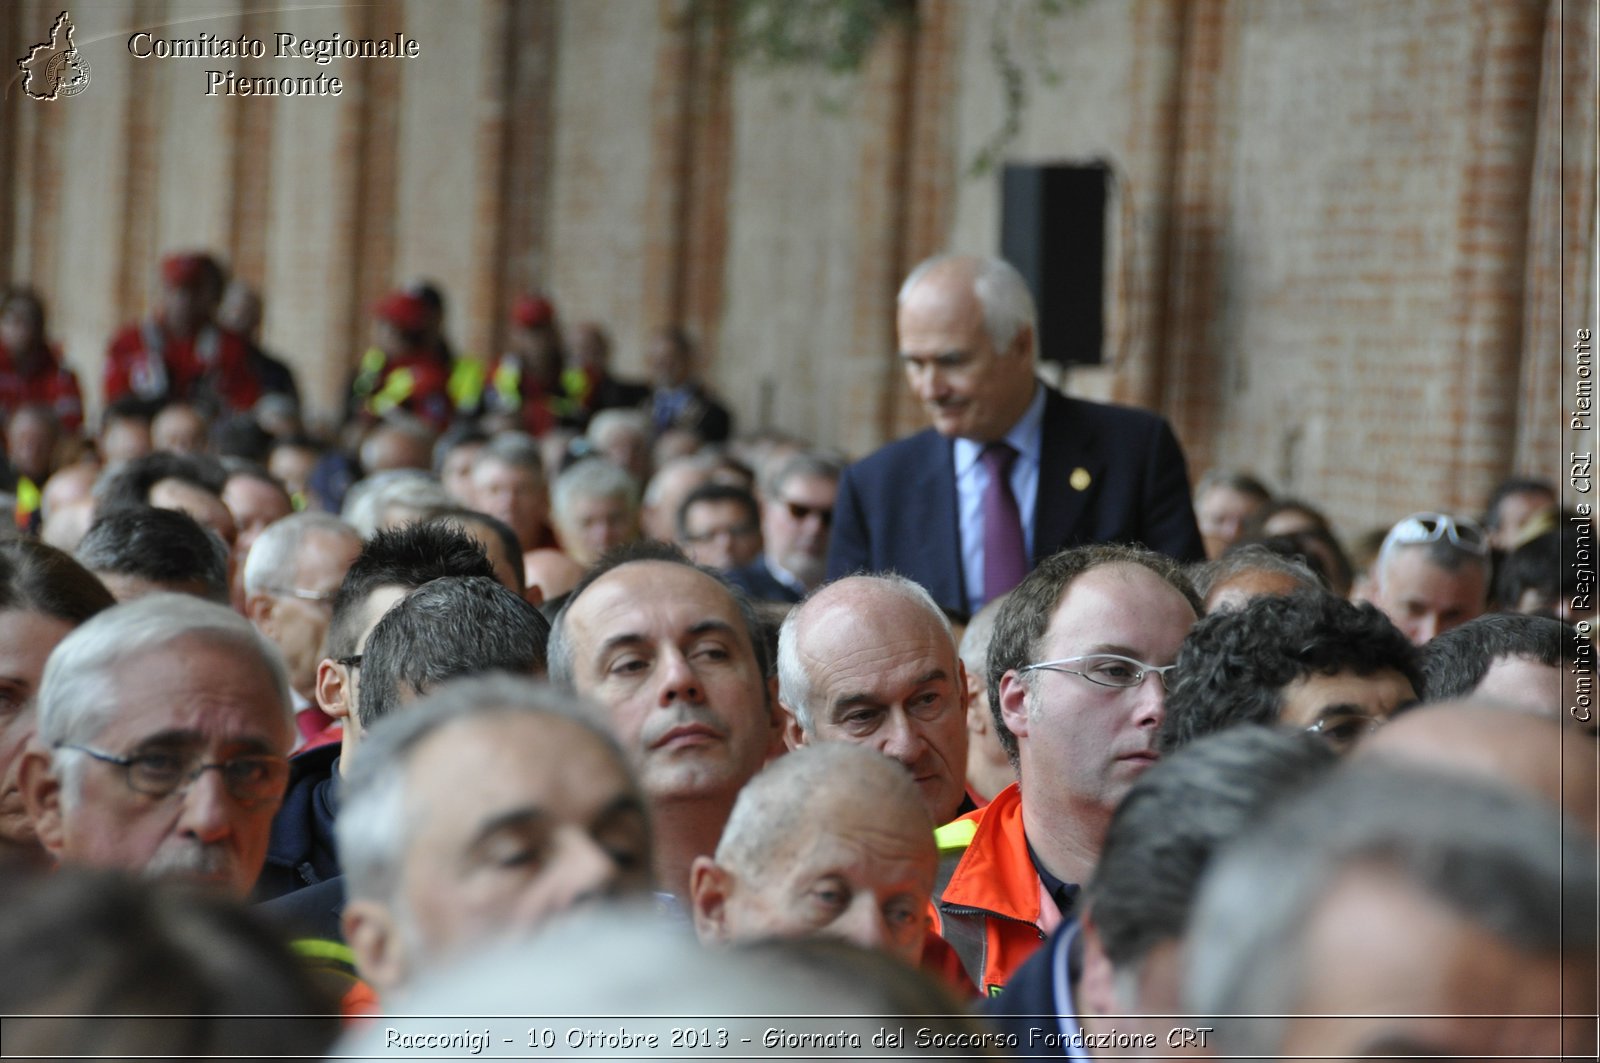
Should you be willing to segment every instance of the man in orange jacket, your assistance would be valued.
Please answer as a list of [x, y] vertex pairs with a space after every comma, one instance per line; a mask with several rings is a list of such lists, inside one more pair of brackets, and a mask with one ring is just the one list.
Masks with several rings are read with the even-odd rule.
[[1012, 593], [998, 618], [988, 660], [988, 684], [997, 730], [1020, 781], [999, 792], [989, 804], [939, 829], [943, 884], [934, 906], [941, 935], [955, 949], [980, 992], [994, 996], [1055, 926], [1075, 915], [1079, 885], [1091, 877], [1111, 814], [1137, 778], [1158, 759], [1155, 742], [1164, 711], [1166, 673], [1199, 613], [1200, 601], [1174, 561], [1144, 549], [1102, 545], [1067, 550], [1043, 561]]

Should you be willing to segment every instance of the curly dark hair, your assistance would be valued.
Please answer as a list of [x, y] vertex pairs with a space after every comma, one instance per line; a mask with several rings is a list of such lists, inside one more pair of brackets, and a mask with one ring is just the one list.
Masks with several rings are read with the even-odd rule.
[[1561, 668], [1574, 664], [1580, 654], [1593, 658], [1587, 643], [1572, 626], [1552, 617], [1516, 614], [1488, 614], [1467, 622], [1432, 639], [1422, 650], [1423, 686], [1417, 690], [1429, 702], [1469, 696], [1482, 682], [1494, 660], [1503, 657], [1523, 657], [1550, 667]]
[[1299, 593], [1288, 596], [1262, 596], [1240, 609], [1206, 616], [1193, 628], [1179, 652], [1169, 683], [1160, 741], [1162, 752], [1174, 751], [1201, 737], [1242, 723], [1276, 725], [1282, 706], [1282, 689], [1304, 676], [1354, 671], [1362, 676], [1393, 668], [1420, 690], [1423, 684], [1418, 651], [1384, 614], [1370, 604], [1355, 605], [1325, 593]]

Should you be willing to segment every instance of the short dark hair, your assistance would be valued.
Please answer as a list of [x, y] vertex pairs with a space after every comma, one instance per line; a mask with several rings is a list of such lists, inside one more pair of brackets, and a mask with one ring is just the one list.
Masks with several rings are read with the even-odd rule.
[[1514, 610], [1525, 593], [1531, 590], [1552, 608], [1559, 600], [1577, 597], [1591, 597], [1582, 566], [1562, 563], [1563, 552], [1570, 559], [1580, 547], [1592, 548], [1595, 541], [1594, 523], [1567, 510], [1560, 515], [1560, 527], [1536, 536], [1511, 551], [1501, 561], [1495, 578], [1494, 597], [1503, 608]]
[[705, 575], [724, 589], [735, 605], [744, 624], [761, 675], [764, 679], [772, 675], [773, 653], [770, 629], [748, 596], [740, 589], [731, 585], [714, 570], [693, 563], [675, 546], [653, 540], [642, 540], [610, 551], [589, 568], [566, 598], [553, 623], [550, 645], [550, 679], [559, 686], [572, 688], [573, 664], [566, 634], [566, 618], [573, 605], [593, 583], [606, 574], [627, 564], [638, 562], [657, 562], [680, 565]]
[[1468, 696], [1480, 685], [1493, 662], [1500, 657], [1525, 657], [1547, 666], [1559, 668], [1574, 661], [1581, 640], [1574, 628], [1553, 617], [1516, 614], [1486, 614], [1436, 636], [1422, 650], [1422, 686], [1417, 690], [1425, 700], [1436, 701]]
[[1492, 531], [1498, 530], [1501, 516], [1500, 507], [1506, 499], [1519, 494], [1544, 494], [1554, 499], [1558, 497], [1552, 485], [1546, 480], [1520, 477], [1513, 477], [1502, 481], [1493, 489], [1487, 501], [1481, 522], [1486, 529]]
[[222, 465], [214, 459], [195, 455], [182, 455], [164, 451], [156, 451], [127, 462], [107, 474], [94, 488], [96, 514], [104, 515], [117, 510], [149, 505], [149, 494], [158, 482], [168, 479], [174, 479], [220, 497], [227, 478]]
[[1244, 723], [1275, 725], [1282, 709], [1282, 690], [1298, 679], [1315, 674], [1331, 675], [1348, 670], [1365, 676], [1387, 668], [1400, 672], [1416, 689], [1421, 687], [1420, 662], [1415, 648], [1384, 614], [1370, 604], [1355, 605], [1326, 593], [1302, 593], [1286, 596], [1261, 596], [1238, 609], [1209, 615], [1194, 627], [1180, 649], [1168, 687], [1159, 745], [1164, 752], [1178, 749], [1200, 737]]
[[67, 553], [37, 540], [16, 539], [0, 542], [0, 611], [15, 610], [41, 613], [75, 625], [116, 603], [114, 599], [97, 577]]
[[1000, 681], [1007, 672], [1037, 661], [1041, 644], [1055, 610], [1073, 582], [1091, 570], [1110, 565], [1130, 565], [1145, 568], [1173, 587], [1189, 603], [1198, 617], [1203, 611], [1203, 604], [1177, 562], [1164, 555], [1139, 547], [1117, 544], [1102, 544], [1067, 549], [1045, 559], [1010, 593], [996, 620], [988, 658], [987, 683], [990, 705], [1000, 743], [1015, 768], [1019, 759], [1017, 739], [1002, 720]]
[[494, 569], [483, 546], [465, 533], [446, 524], [421, 523], [380, 531], [367, 540], [346, 574], [334, 598], [327, 645], [328, 656], [337, 658], [354, 654], [361, 635], [361, 613], [370, 595], [380, 587], [395, 586], [414, 589], [437, 578], [481, 576], [494, 579]]
[[502, 585], [494, 576], [442, 577], [422, 585], [393, 606], [374, 627], [363, 653], [357, 718], [365, 729], [396, 709], [404, 686], [421, 695], [450, 679], [499, 671], [529, 675], [542, 674], [546, 668], [546, 651], [550, 625], [535, 607]]
[[115, 510], [97, 519], [80, 542], [75, 556], [80, 564], [92, 572], [131, 576], [159, 583], [202, 582], [208, 599], [227, 605], [230, 599], [228, 572], [229, 549], [219, 535], [202, 526], [186, 513], [143, 505]]
[[679, 538], [686, 540], [688, 536], [687, 521], [688, 515], [693, 506], [702, 503], [732, 502], [742, 507], [752, 528], [759, 527], [760, 519], [758, 504], [750, 491], [736, 486], [712, 482], [696, 488], [684, 499], [676, 515], [676, 527]]
[[1333, 765], [1339, 757], [1328, 744], [1308, 735], [1281, 732], [1258, 726], [1243, 726], [1198, 741], [1148, 771], [1134, 784], [1111, 818], [1096, 868], [1086, 891], [1088, 910], [1107, 958], [1118, 968], [1137, 963], [1161, 941], [1182, 937], [1198, 886], [1215, 852], [1286, 795]]
[[520, 589], [525, 589], [525, 578], [521, 561], [524, 550], [514, 530], [504, 522], [489, 514], [464, 506], [454, 506], [437, 510], [428, 518], [428, 523], [441, 522], [447, 526], [476, 525], [486, 529], [500, 541], [512, 563]]

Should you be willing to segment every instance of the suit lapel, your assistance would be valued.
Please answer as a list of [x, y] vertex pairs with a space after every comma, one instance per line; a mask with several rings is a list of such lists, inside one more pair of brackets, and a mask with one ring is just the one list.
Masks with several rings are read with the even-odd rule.
[[928, 560], [924, 571], [903, 573], [923, 583], [937, 602], [958, 602], [963, 612], [969, 608], [962, 565], [959, 531], [959, 503], [956, 489], [953, 442], [928, 429], [924, 443], [926, 460], [915, 461], [913, 476], [906, 495], [910, 510], [907, 527], [917, 530], [923, 537], [919, 553]]
[[1034, 515], [1034, 564], [1085, 537], [1089, 530], [1080, 527], [1090, 499], [1103, 488], [1104, 460], [1096, 454], [1095, 442], [1089, 430], [1072, 417], [1073, 401], [1051, 388], [1047, 388], [1041, 435], [1042, 443], [1039, 480]]

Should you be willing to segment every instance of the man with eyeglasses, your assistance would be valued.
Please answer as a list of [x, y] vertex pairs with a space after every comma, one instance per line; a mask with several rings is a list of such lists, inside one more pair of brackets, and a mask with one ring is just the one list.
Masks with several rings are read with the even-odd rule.
[[1372, 601], [1417, 645], [1423, 645], [1439, 634], [1485, 613], [1490, 569], [1488, 536], [1480, 526], [1469, 520], [1441, 513], [1416, 513], [1398, 522], [1386, 536], [1375, 564]]
[[762, 487], [761, 531], [765, 550], [753, 563], [731, 571], [728, 579], [758, 601], [798, 602], [824, 581], [834, 512], [842, 463], [826, 453], [804, 452], [780, 460]]
[[361, 547], [361, 538], [354, 528], [328, 513], [301, 513], [277, 520], [262, 530], [246, 556], [244, 568], [245, 615], [259, 632], [278, 647], [288, 668], [298, 734], [296, 748], [337, 740], [337, 733], [331, 731], [333, 720], [314, 703], [318, 664], [322, 660], [335, 594]]
[[285, 791], [292, 733], [286, 672], [279, 654], [240, 617], [223, 607], [181, 595], [157, 594], [105, 611], [72, 632], [53, 652], [43, 673], [38, 702], [38, 731], [21, 767], [21, 790], [43, 847], [60, 862], [205, 882], [241, 898], [249, 893], [264, 863], [272, 820]]
[[1204, 736], [1248, 723], [1314, 733], [1342, 753], [1416, 700], [1423, 685], [1419, 650], [1379, 611], [1370, 604], [1355, 605], [1321, 590], [1256, 597], [1237, 609], [1213, 613], [1199, 622], [1185, 640], [1169, 683], [1166, 717], [1161, 729], [1161, 750], [1167, 755]]
[[969, 976], [985, 995], [996, 995], [1047, 934], [1077, 913], [1079, 886], [1092, 875], [1112, 812], [1137, 779], [1159, 759], [1155, 740], [1165, 712], [1165, 679], [1201, 609], [1198, 597], [1173, 560], [1139, 548], [1105, 545], [1067, 550], [1046, 559], [1014, 589], [999, 613], [988, 659], [988, 683], [996, 730], [1018, 773], [1018, 783], [999, 792], [989, 804], [937, 831], [943, 861], [953, 864], [935, 906], [940, 932], [962, 958]]
[[708, 483], [693, 490], [680, 506], [676, 522], [677, 541], [694, 562], [724, 573], [757, 562], [763, 546], [757, 501], [746, 489], [726, 484]]

